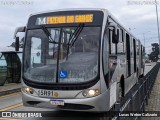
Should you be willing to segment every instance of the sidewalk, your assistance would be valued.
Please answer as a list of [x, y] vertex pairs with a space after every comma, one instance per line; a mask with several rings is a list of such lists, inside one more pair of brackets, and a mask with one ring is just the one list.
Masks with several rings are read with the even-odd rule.
[[0, 86], [0, 96], [12, 93], [17, 92], [19, 92], [21, 87], [21, 83], [11, 83], [7, 84], [3, 85], [5, 86]]
[[[151, 92], [150, 97], [148, 101], [148, 105], [146, 105], [145, 111], [160, 111], [160, 69], [157, 75], [157, 77]], [[146, 117], [144, 118], [142, 119], [144, 120], [160, 120], [160, 117]]]

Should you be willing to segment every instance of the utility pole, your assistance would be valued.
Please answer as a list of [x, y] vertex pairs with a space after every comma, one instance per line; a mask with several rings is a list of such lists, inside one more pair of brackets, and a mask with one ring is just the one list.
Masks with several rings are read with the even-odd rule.
[[143, 32], [144, 42], [144, 48], [145, 46], [145, 36]]
[[155, 0], [156, 10], [157, 22], [158, 35], [159, 43], [159, 56], [160, 54], [160, 38], [159, 25], [158, 12], [157, 5], [157, 1]]
[[143, 33], [144, 43], [144, 48], [145, 46], [145, 34], [150, 32], [151, 31], [146, 31], [148, 32]]

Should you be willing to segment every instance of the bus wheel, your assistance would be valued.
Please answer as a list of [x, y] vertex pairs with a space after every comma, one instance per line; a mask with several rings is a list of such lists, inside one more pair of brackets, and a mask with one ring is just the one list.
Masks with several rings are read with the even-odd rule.
[[123, 98], [123, 94], [121, 85], [119, 83], [119, 85], [118, 98], [118, 102], [121, 102]]
[[124, 96], [124, 80], [122, 78], [118, 86], [119, 90], [118, 91], [118, 97], [117, 95], [118, 99], [118, 102], [121, 102]]
[[119, 87], [118, 100], [119, 103], [121, 101], [123, 97], [122, 96], [122, 89], [123, 88]]

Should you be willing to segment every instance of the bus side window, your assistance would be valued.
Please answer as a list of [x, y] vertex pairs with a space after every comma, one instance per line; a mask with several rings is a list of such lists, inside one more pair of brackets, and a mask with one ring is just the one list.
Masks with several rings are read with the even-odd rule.
[[112, 54], [116, 54], [116, 44], [113, 43], [112, 40], [113, 33], [112, 30], [109, 29], [109, 53]]
[[119, 32], [119, 43], [117, 45], [117, 53], [124, 53], [124, 45], [123, 34], [123, 30], [121, 29], [119, 30], [118, 28]]
[[137, 60], [136, 51], [136, 40], [137, 39], [133, 38], [133, 46], [134, 58], [134, 72], [136, 72], [136, 65], [137, 63], [136, 58]]
[[127, 63], [128, 69], [127, 67], [128, 75], [129, 77], [131, 74], [131, 52], [130, 51], [131, 47], [130, 44], [131, 46], [130, 41], [131, 43], [130, 38], [130, 36], [127, 32], [126, 35], [126, 49], [127, 55], [126, 53], [127, 57]]
[[130, 49], [131, 59], [133, 56], [133, 38], [134, 37], [130, 36]]
[[139, 49], [140, 51], [139, 47], [139, 43], [137, 39], [136, 44], [136, 50], [138, 57], [139, 55]]
[[143, 56], [145, 56], [145, 47], [143, 47]]
[[131, 74], [134, 73], [134, 49], [133, 38], [134, 37], [130, 36], [130, 53], [131, 67]]
[[[141, 65], [144, 65], [143, 64], [143, 46], [141, 44]], [[141, 67], [142, 67], [143, 66], [141, 66]]]

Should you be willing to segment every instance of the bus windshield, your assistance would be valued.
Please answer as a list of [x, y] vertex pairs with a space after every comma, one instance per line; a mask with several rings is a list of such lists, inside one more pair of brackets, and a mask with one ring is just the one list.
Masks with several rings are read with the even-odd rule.
[[82, 26], [84, 27], [71, 27], [49, 28], [43, 27], [40, 29], [35, 29], [29, 30], [27, 31], [25, 47], [24, 52], [24, 78], [25, 78], [31, 81], [43, 83], [77, 83], [81, 83], [89, 81], [94, 79], [98, 74], [98, 55], [99, 51], [100, 31], [100, 27], [86, 27]]

